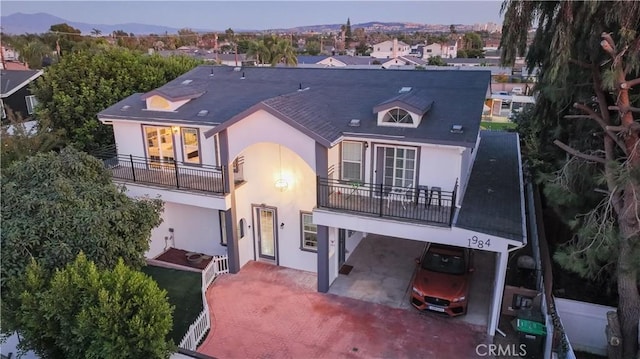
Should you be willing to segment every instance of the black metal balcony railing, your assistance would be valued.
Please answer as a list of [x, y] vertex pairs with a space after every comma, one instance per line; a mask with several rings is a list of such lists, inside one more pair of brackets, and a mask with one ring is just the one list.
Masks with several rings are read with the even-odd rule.
[[224, 173], [223, 168], [219, 166], [197, 165], [167, 159], [149, 158], [120, 154], [116, 155], [110, 154], [106, 151], [102, 151], [93, 155], [101, 159], [114, 178], [139, 183], [157, 185], [179, 189], [199, 191], [220, 194], [226, 193], [223, 179]]
[[444, 191], [440, 187], [414, 186], [403, 188], [380, 184], [373, 184], [321, 178], [317, 177], [317, 207], [392, 218], [419, 221], [439, 225], [451, 226], [456, 205], [457, 180], [453, 191]]

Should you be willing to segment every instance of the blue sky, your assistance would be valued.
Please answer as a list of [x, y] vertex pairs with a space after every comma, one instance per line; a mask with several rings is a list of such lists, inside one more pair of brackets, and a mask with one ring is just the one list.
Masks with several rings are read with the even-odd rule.
[[230, 27], [236, 29], [262, 29], [283, 28], [308, 25], [344, 23], [349, 17], [352, 24], [374, 21], [390, 21], [438, 24], [469, 24], [491, 22], [501, 23], [499, 12], [501, 1], [324, 1], [184, 1], [34, 1], [2, 1], [0, 3], [0, 11], [3, 16], [18, 12], [27, 13], [45, 12], [71, 21], [98, 24], [119, 24], [132, 22], [183, 28], [225, 29]]

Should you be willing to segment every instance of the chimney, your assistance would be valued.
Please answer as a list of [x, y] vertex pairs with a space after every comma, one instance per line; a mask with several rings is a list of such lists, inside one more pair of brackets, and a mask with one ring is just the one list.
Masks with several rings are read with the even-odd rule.
[[398, 42], [397, 38], [394, 38], [393, 43], [392, 54], [392, 58], [396, 58], [397, 56]]

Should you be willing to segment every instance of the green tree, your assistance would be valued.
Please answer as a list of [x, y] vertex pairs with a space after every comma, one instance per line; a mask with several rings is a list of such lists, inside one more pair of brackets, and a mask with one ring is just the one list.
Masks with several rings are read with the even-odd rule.
[[447, 66], [446, 62], [439, 56], [433, 56], [428, 59], [428, 65], [435, 66]]
[[34, 69], [38, 69], [42, 67], [42, 62], [45, 57], [52, 54], [52, 49], [50, 48], [43, 42], [38, 40], [34, 40], [26, 43], [19, 47], [17, 49], [20, 54], [20, 58], [23, 63], [27, 64], [29, 68]]
[[64, 142], [86, 151], [92, 151], [113, 144], [113, 132], [110, 126], [102, 125], [97, 118], [97, 113], [136, 92], [147, 92], [164, 84], [200, 64], [199, 60], [184, 56], [162, 57], [158, 55], [151, 56], [121, 48], [94, 48], [90, 50], [70, 54], [62, 58], [60, 62], [50, 67], [32, 86], [32, 91], [39, 101], [37, 112], [38, 117], [50, 121], [53, 130], [64, 130]]
[[100, 29], [94, 28], [91, 30], [91, 34], [96, 37], [101, 35], [102, 33], [102, 31]]
[[40, 122], [39, 121], [38, 125], [28, 130], [21, 116], [10, 109], [6, 107], [8, 122], [8, 126], [2, 126], [0, 133], [0, 141], [2, 144], [0, 151], [1, 167], [6, 168], [14, 162], [24, 160], [28, 157], [41, 152], [48, 152], [59, 148], [61, 144], [61, 134], [57, 131], [51, 131], [45, 120]]
[[58, 153], [41, 153], [21, 161], [16, 161], [2, 171], [1, 184], [3, 203], [0, 212], [2, 227], [0, 234], [2, 263], [0, 267], [0, 277], [3, 317], [2, 328], [16, 329], [11, 315], [16, 314], [15, 299], [16, 292], [6, 285], [8, 280], [20, 278], [31, 258], [36, 259], [43, 270], [49, 273], [73, 261], [78, 253], [83, 252], [101, 268], [112, 268], [120, 257], [126, 264], [138, 268], [144, 264], [144, 253], [148, 250], [151, 231], [161, 223], [162, 202], [158, 200], [132, 199], [125, 194], [123, 189], [114, 184], [109, 173], [100, 160], [71, 148], [67, 148]]
[[348, 18], [347, 21], [345, 28], [345, 40], [346, 44], [349, 44], [353, 39], [352, 31], [351, 27], [350, 18]]
[[166, 291], [159, 288], [156, 282], [145, 274], [128, 267], [120, 259], [113, 269], [100, 269], [81, 252], [75, 260], [56, 272], [50, 280], [47, 272], [34, 260], [29, 264], [24, 279], [13, 285], [20, 293], [20, 307], [16, 315], [22, 339], [20, 345], [24, 349], [32, 349], [43, 358], [51, 359], [66, 358], [168, 358], [175, 346], [167, 337], [172, 325], [172, 308], [169, 304]]
[[193, 46], [197, 45], [198, 35], [196, 32], [188, 28], [185, 28], [178, 30], [178, 35], [177, 44], [175, 44], [179, 47], [184, 46]]
[[462, 41], [464, 50], [465, 49], [480, 49], [480, 51], [483, 47], [483, 43], [482, 39], [479, 34], [478, 34], [474, 32], [469, 32], [464, 34]]
[[[545, 185], [545, 196], [573, 227], [576, 236], [553, 257], [564, 267], [591, 278], [612, 272], [618, 294], [618, 317], [623, 337], [622, 347], [624, 358], [635, 358], [638, 354], [638, 324], [640, 317], [640, 295], [638, 291], [640, 272], [640, 155], [638, 114], [640, 105], [640, 33], [640, 3], [623, 1], [603, 2], [561, 1], [548, 2], [506, 1], [502, 8], [504, 12], [503, 35], [501, 42], [503, 62], [512, 65], [516, 55], [525, 55], [529, 68], [539, 67], [537, 103], [531, 119], [523, 128], [525, 145]], [[537, 31], [527, 50], [529, 24], [536, 24]], [[572, 157], [566, 161], [566, 152]]]
[[462, 49], [461, 49], [457, 51], [457, 58], [467, 58], [469, 57], [466, 50]]
[[305, 48], [307, 53], [310, 55], [314, 56], [319, 54], [321, 49], [320, 48], [320, 43], [316, 41], [306, 41]]
[[56, 35], [56, 45], [60, 47], [61, 53], [65, 55], [73, 50], [74, 44], [83, 40], [81, 35], [81, 31], [65, 23], [61, 23], [50, 26], [50, 32]]

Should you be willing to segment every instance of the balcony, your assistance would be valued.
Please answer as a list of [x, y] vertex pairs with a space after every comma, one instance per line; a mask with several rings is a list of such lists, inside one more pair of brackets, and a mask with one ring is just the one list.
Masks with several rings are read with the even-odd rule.
[[317, 177], [317, 207], [345, 212], [361, 214], [385, 218], [415, 221], [440, 226], [451, 226], [455, 208], [457, 181], [453, 191], [445, 191], [438, 187], [418, 186], [403, 188], [380, 184], [373, 184], [358, 182], [352, 182]]
[[223, 179], [224, 173], [223, 168], [218, 166], [187, 164], [179, 161], [140, 157], [129, 155], [107, 155], [103, 152], [93, 155], [103, 160], [106, 167], [111, 173], [114, 179], [143, 184], [154, 185], [176, 189], [216, 194], [225, 194], [225, 188]]

